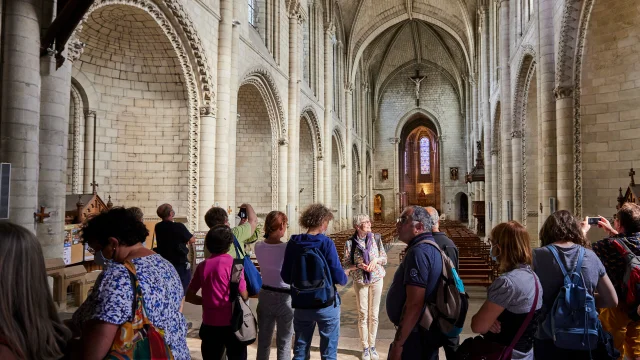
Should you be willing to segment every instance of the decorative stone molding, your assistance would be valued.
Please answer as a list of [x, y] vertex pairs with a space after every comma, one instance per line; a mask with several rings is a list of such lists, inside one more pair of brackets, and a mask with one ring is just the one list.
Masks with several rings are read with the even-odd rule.
[[511, 138], [513, 139], [522, 138], [523, 134], [523, 132], [519, 130], [516, 130], [511, 132]]
[[336, 127], [333, 132], [333, 136], [335, 137], [338, 150], [339, 159], [340, 163], [344, 165], [346, 162], [346, 152], [343, 140], [343, 138], [338, 127]]
[[491, 156], [495, 156], [498, 155], [498, 150], [491, 150], [490, 153]]
[[394, 145], [399, 143], [400, 139], [396, 137], [397, 138], [390, 138], [388, 139], [391, 144], [395, 144]]
[[555, 80], [557, 86], [566, 85], [572, 83], [572, 79], [574, 74], [574, 57], [576, 53], [575, 42], [578, 35], [578, 29], [580, 18], [580, 14], [584, 0], [564, 1], [564, 8], [562, 11], [562, 18], [561, 22], [557, 57]]
[[348, 82], [350, 83], [345, 84], [345, 92], [347, 92], [349, 94], [353, 93], [354, 85], [352, 82]]
[[73, 63], [74, 62], [79, 59], [83, 52], [84, 51], [85, 43], [81, 42], [77, 37], [72, 37], [67, 43], [67, 49], [66, 47], [67, 52], [66, 56], [69, 61]]
[[323, 156], [319, 156], [315, 159], [317, 159], [317, 161], [323, 161], [324, 160]]
[[250, 78], [253, 77], [257, 78], [263, 82], [263, 86], [258, 87], [258, 89], [265, 88], [261, 91], [266, 91], [267, 89], [270, 91], [261, 94], [267, 103], [270, 98], [277, 108], [267, 108], [270, 118], [276, 118], [279, 122], [280, 135], [286, 138], [288, 126], [285, 116], [286, 112], [284, 111], [283, 102], [277, 89], [276, 82], [267, 69], [261, 66], [258, 66], [247, 71], [242, 78], [246, 79], [241, 82], [241, 87], [246, 82], [248, 83]]
[[569, 86], [557, 86], [554, 90], [554, 95], [556, 100], [559, 100], [574, 96], [574, 88]]
[[582, 167], [581, 144], [581, 94], [582, 72], [582, 67], [586, 38], [590, 16], [594, 6], [595, 0], [586, 0], [584, 6], [580, 22], [575, 63], [575, 72], [574, 77], [575, 83], [574, 106], [574, 174], [574, 213], [578, 218], [582, 216]]
[[286, 3], [288, 15], [290, 18], [294, 18], [298, 20], [300, 23], [305, 21], [307, 19], [307, 15], [300, 1], [301, 0], [287, 0]]
[[341, 167], [341, 169], [346, 169], [346, 165], [344, 164], [342, 164]]
[[212, 108], [209, 106], [201, 106], [199, 111], [201, 116], [213, 116], [215, 115]]
[[278, 145], [281, 146], [287, 146], [288, 144], [288, 139], [286, 138], [282, 138], [278, 139]]
[[73, 122], [73, 140], [72, 144], [73, 148], [72, 171], [72, 186], [71, 190], [72, 194], [80, 194], [80, 148], [81, 140], [80, 126], [83, 116], [83, 100], [77, 88], [72, 83], [71, 88], [71, 106], [73, 106], [74, 112], [74, 116], [72, 120]]

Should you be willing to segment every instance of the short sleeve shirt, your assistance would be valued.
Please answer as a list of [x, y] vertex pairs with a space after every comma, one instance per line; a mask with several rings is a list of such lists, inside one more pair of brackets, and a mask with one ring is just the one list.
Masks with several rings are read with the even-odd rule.
[[[212, 256], [200, 263], [196, 269], [194, 276], [189, 286], [188, 290], [196, 293], [202, 288], [203, 323], [212, 326], [229, 326], [231, 321], [232, 305], [230, 297], [230, 284], [231, 274], [234, 258], [227, 254], [221, 254]], [[246, 285], [244, 274], [240, 275], [239, 291], [246, 291]]]
[[430, 233], [421, 235], [412, 240], [409, 244], [409, 249], [395, 274], [387, 295], [386, 307], [389, 318], [395, 325], [399, 324], [403, 308], [406, 301], [406, 285], [416, 286], [424, 288], [428, 297], [432, 297], [437, 284], [438, 279], [442, 272], [442, 258], [439, 249], [429, 244], [414, 245], [422, 240], [434, 240]]
[[[131, 259], [136, 271], [138, 280], [141, 286], [146, 314], [154, 326], [164, 330], [166, 342], [170, 347], [175, 359], [190, 359], [190, 354], [186, 342], [187, 328], [185, 319], [180, 310], [183, 294], [183, 288], [175, 268], [158, 254]], [[81, 328], [86, 321], [94, 319], [113, 324], [119, 325], [131, 320], [133, 303], [133, 289], [128, 270], [122, 264], [113, 263], [100, 274], [92, 291], [87, 299], [73, 315], [73, 323]]]
[[188, 252], [187, 243], [193, 236], [188, 230], [184, 224], [176, 222], [163, 220], [163, 221], [155, 225], [155, 231], [158, 253], [174, 265], [180, 265], [188, 262], [187, 256]]

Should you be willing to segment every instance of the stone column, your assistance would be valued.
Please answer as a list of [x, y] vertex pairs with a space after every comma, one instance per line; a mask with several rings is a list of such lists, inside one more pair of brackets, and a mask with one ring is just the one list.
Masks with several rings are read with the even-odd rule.
[[512, 125], [510, 78], [510, 71], [509, 67], [510, 59], [510, 20], [509, 16], [510, 10], [510, 0], [500, 0], [500, 58], [500, 95], [501, 117], [502, 163], [502, 191], [503, 197], [501, 206], [503, 210], [501, 220], [508, 220], [507, 216], [509, 212], [507, 205], [507, 201], [513, 201], [513, 187], [511, 139]]
[[500, 222], [500, 217], [498, 216], [500, 213], [500, 209], [499, 205], [500, 201], [499, 192], [499, 186], [498, 169], [500, 165], [498, 155], [498, 145], [491, 150], [490, 162], [491, 160], [491, 174], [486, 173], [486, 176], [491, 176], [491, 189], [492, 211], [492, 228]]
[[233, 0], [220, 0], [220, 13], [221, 19], [219, 24], [218, 39], [218, 61], [217, 80], [218, 78], [216, 135], [215, 142], [214, 201], [222, 208], [227, 209], [230, 203], [228, 198], [229, 168], [229, 130], [231, 118], [231, 77], [233, 42]]
[[317, 163], [317, 167], [315, 175], [316, 181], [316, 189], [314, 202], [323, 202], [324, 196], [324, 166], [325, 168], [324, 158], [321, 153], [316, 157]]
[[[288, 94], [288, 124], [289, 146], [288, 165], [290, 170], [288, 174], [288, 196], [287, 203], [292, 209], [291, 216], [296, 220], [299, 209], [297, 208], [299, 193], [298, 173], [299, 165], [298, 161], [299, 155], [299, 137], [300, 115], [298, 109], [298, 98], [300, 90], [299, 79], [300, 60], [299, 41], [299, 37], [302, 18], [302, 10], [298, 1], [293, 0], [288, 3], [289, 9], [289, 71]], [[291, 220], [290, 225], [291, 231], [297, 231], [297, 221]]]
[[353, 159], [352, 157], [353, 149], [352, 131], [355, 131], [352, 127], [353, 118], [353, 84], [350, 83], [345, 89], [345, 95], [346, 99], [345, 106], [345, 123], [346, 127], [345, 134], [346, 139], [345, 144], [345, 151], [347, 179], [346, 187], [347, 191], [345, 200], [348, 205], [346, 216], [347, 221], [350, 221], [352, 217], [353, 197], [353, 173], [352, 175]]
[[512, 133], [511, 145], [512, 155], [512, 179], [513, 219], [521, 223], [523, 220], [523, 194], [522, 161], [522, 138], [523, 132], [519, 130], [514, 130]]
[[324, 184], [325, 188], [324, 199], [325, 204], [330, 208], [335, 209], [337, 204], [339, 204], [339, 199], [332, 199], [332, 166], [333, 156], [332, 152], [333, 140], [333, 86], [333, 44], [335, 40], [335, 29], [333, 24], [329, 23], [325, 30], [324, 61], [324, 156], [327, 164], [324, 169]]
[[[369, 88], [368, 83], [364, 83], [361, 89], [362, 91], [362, 107], [360, 123], [360, 139], [361, 137], [360, 156], [361, 172], [359, 182], [360, 180], [360, 195], [364, 196], [368, 194], [367, 189], [367, 182], [366, 178], [367, 174], [366, 151], [366, 141], [367, 127], [366, 125], [368, 121], [367, 114], [367, 100], [369, 93]], [[370, 199], [361, 197], [360, 213], [366, 213], [366, 208], [365, 203]]]
[[83, 194], [91, 193], [91, 184], [94, 180], [95, 165], [95, 138], [97, 122], [97, 113], [93, 110], [88, 110], [84, 112], [85, 122], [84, 145], [84, 163], [83, 186]]
[[[234, 22], [232, 28], [231, 66], [230, 87], [230, 110], [228, 139], [229, 147], [229, 159], [227, 193], [228, 205], [235, 212], [240, 203], [236, 203], [236, 161], [237, 153], [236, 149], [237, 141], [237, 124], [242, 114], [238, 114], [238, 64], [240, 25], [236, 20], [247, 16], [244, 10], [244, 4], [234, 0], [233, 18]], [[239, 201], [244, 202], [244, 199], [238, 199]]]
[[[286, 212], [287, 204], [288, 188], [287, 184], [288, 176], [288, 167], [287, 160], [289, 151], [288, 150], [288, 139], [285, 137], [279, 139], [279, 143], [278, 149], [279, 153], [278, 160], [278, 207], [281, 211]], [[292, 222], [295, 220], [290, 220], [288, 221]]]
[[574, 174], [573, 167], [574, 163], [573, 154], [573, 120], [574, 110], [573, 106], [574, 100], [574, 92], [572, 87], [563, 87], [559, 86], [554, 90], [556, 102], [556, 133], [557, 155], [557, 209], [568, 210], [575, 213], [579, 216], [578, 212], [582, 209], [574, 209], [575, 192], [574, 187]]
[[394, 210], [394, 218], [396, 218], [401, 214], [402, 208], [401, 210], [402, 205], [399, 194], [399, 184], [401, 176], [399, 169], [398, 163], [399, 159], [399, 138], [390, 138], [389, 140], [393, 147], [394, 156], [393, 159], [393, 175], [394, 173], [393, 182]]
[[64, 223], [66, 203], [66, 188], [67, 142], [69, 123], [69, 107], [71, 87], [71, 62], [66, 61], [56, 71], [56, 60], [54, 56], [49, 55], [41, 58], [41, 83], [39, 144], [40, 150], [39, 157], [40, 169], [38, 181], [38, 205], [45, 207], [50, 216], [44, 223], [37, 223], [36, 230], [36, 235], [41, 244], [45, 258], [54, 258], [62, 256], [64, 239], [62, 235]]
[[347, 225], [348, 209], [347, 210], [348, 204], [347, 197], [348, 189], [351, 185], [347, 183], [348, 176], [347, 173], [348, 172], [346, 164], [341, 164], [341, 172], [340, 176], [342, 185], [340, 189], [341, 198], [340, 201], [340, 222], [339, 220], [340, 226], [340, 230], [344, 230], [346, 223]]
[[[482, 91], [481, 99], [476, 103], [478, 108], [482, 107], [484, 132], [484, 154], [485, 170], [486, 208], [485, 225], [486, 233], [489, 233], [495, 224], [497, 224], [495, 214], [498, 212], [494, 211], [499, 204], [494, 199], [497, 195], [497, 187], [492, 176], [492, 172], [495, 166], [492, 162], [492, 156], [491, 152], [492, 142], [492, 124], [490, 94], [490, 86], [491, 82], [489, 69], [490, 63], [490, 21], [488, 4], [484, 3], [479, 8], [482, 35], [481, 46], [481, 81], [474, 85], [476, 92]], [[494, 214], [491, 221], [488, 213], [490, 201]], [[478, 91], [479, 84], [482, 84]]]
[[549, 207], [549, 197], [557, 198], [557, 182], [556, 173], [557, 169], [556, 130], [556, 103], [554, 95], [555, 79], [554, 22], [553, 24], [555, 0], [539, 0], [539, 36], [540, 42], [539, 53], [540, 91], [539, 89], [541, 108], [539, 113], [541, 124], [540, 144], [544, 155], [539, 159], [542, 169], [543, 186], [539, 201], [543, 206], [543, 212], [538, 216], [541, 222], [550, 214]]
[[38, 206], [39, 127], [40, 123], [40, 88], [41, 84], [39, 55], [40, 39], [39, 14], [41, 1], [33, 0], [5, 1], [3, 12], [3, 44], [2, 99], [0, 129], [0, 145], [3, 162], [11, 163], [10, 221], [34, 231], [34, 213]]

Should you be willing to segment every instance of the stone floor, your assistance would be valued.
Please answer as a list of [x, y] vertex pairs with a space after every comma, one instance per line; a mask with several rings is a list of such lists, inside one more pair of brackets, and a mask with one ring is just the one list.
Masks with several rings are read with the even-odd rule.
[[[362, 351], [357, 326], [357, 313], [355, 295], [350, 281], [346, 286], [338, 288], [342, 299], [341, 318], [341, 325], [338, 358], [347, 360], [354, 359], [359, 359]], [[380, 308], [378, 337], [376, 346], [383, 360], [387, 358], [386, 353], [395, 335], [395, 330], [394, 326], [387, 317], [385, 308], [386, 294], [399, 263], [399, 253], [406, 246], [402, 243], [394, 243], [388, 253], [389, 261], [387, 267], [387, 274], [384, 280], [384, 288]], [[193, 360], [202, 360], [200, 352], [200, 341], [197, 334], [201, 323], [201, 307], [185, 303], [184, 313], [187, 319], [193, 323], [193, 328], [189, 333], [188, 344]], [[470, 319], [479, 309], [486, 297], [486, 289], [482, 287], [472, 287], [467, 289], [470, 296], [470, 304], [468, 320], [465, 325], [461, 339], [467, 338], [472, 335], [470, 328]], [[320, 359], [319, 350], [319, 337], [316, 332], [312, 345], [311, 360]], [[248, 359], [255, 359], [257, 349], [255, 343], [248, 348]], [[275, 345], [270, 354], [270, 359], [276, 360]], [[257, 299], [251, 299], [250, 303], [254, 310], [257, 303]], [[442, 349], [440, 358], [444, 360], [444, 353]]]

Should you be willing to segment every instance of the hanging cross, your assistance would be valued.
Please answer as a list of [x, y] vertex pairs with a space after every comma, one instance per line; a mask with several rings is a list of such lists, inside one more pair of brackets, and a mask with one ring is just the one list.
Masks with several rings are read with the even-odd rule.
[[419, 71], [420, 70], [416, 69], [416, 74], [414, 77], [410, 77], [410, 79], [415, 85], [416, 106], [420, 106], [419, 100], [420, 94], [420, 83], [427, 77], [423, 76], [420, 76]]
[[91, 185], [93, 189], [93, 193], [94, 195], [97, 194], [97, 187], [99, 187], [99, 185], [96, 181], [92, 181], [94, 182], [90, 183], [90, 187]]
[[43, 206], [41, 206], [40, 209], [40, 213], [34, 212], [34, 219], [36, 219], [36, 221], [40, 223], [44, 223], [44, 219], [50, 217], [50, 213], [46, 213], [44, 212], [46, 208]]
[[635, 174], [635, 172], [632, 167], [628, 175], [631, 177], [631, 181], [630, 186], [635, 186], [634, 176]]

